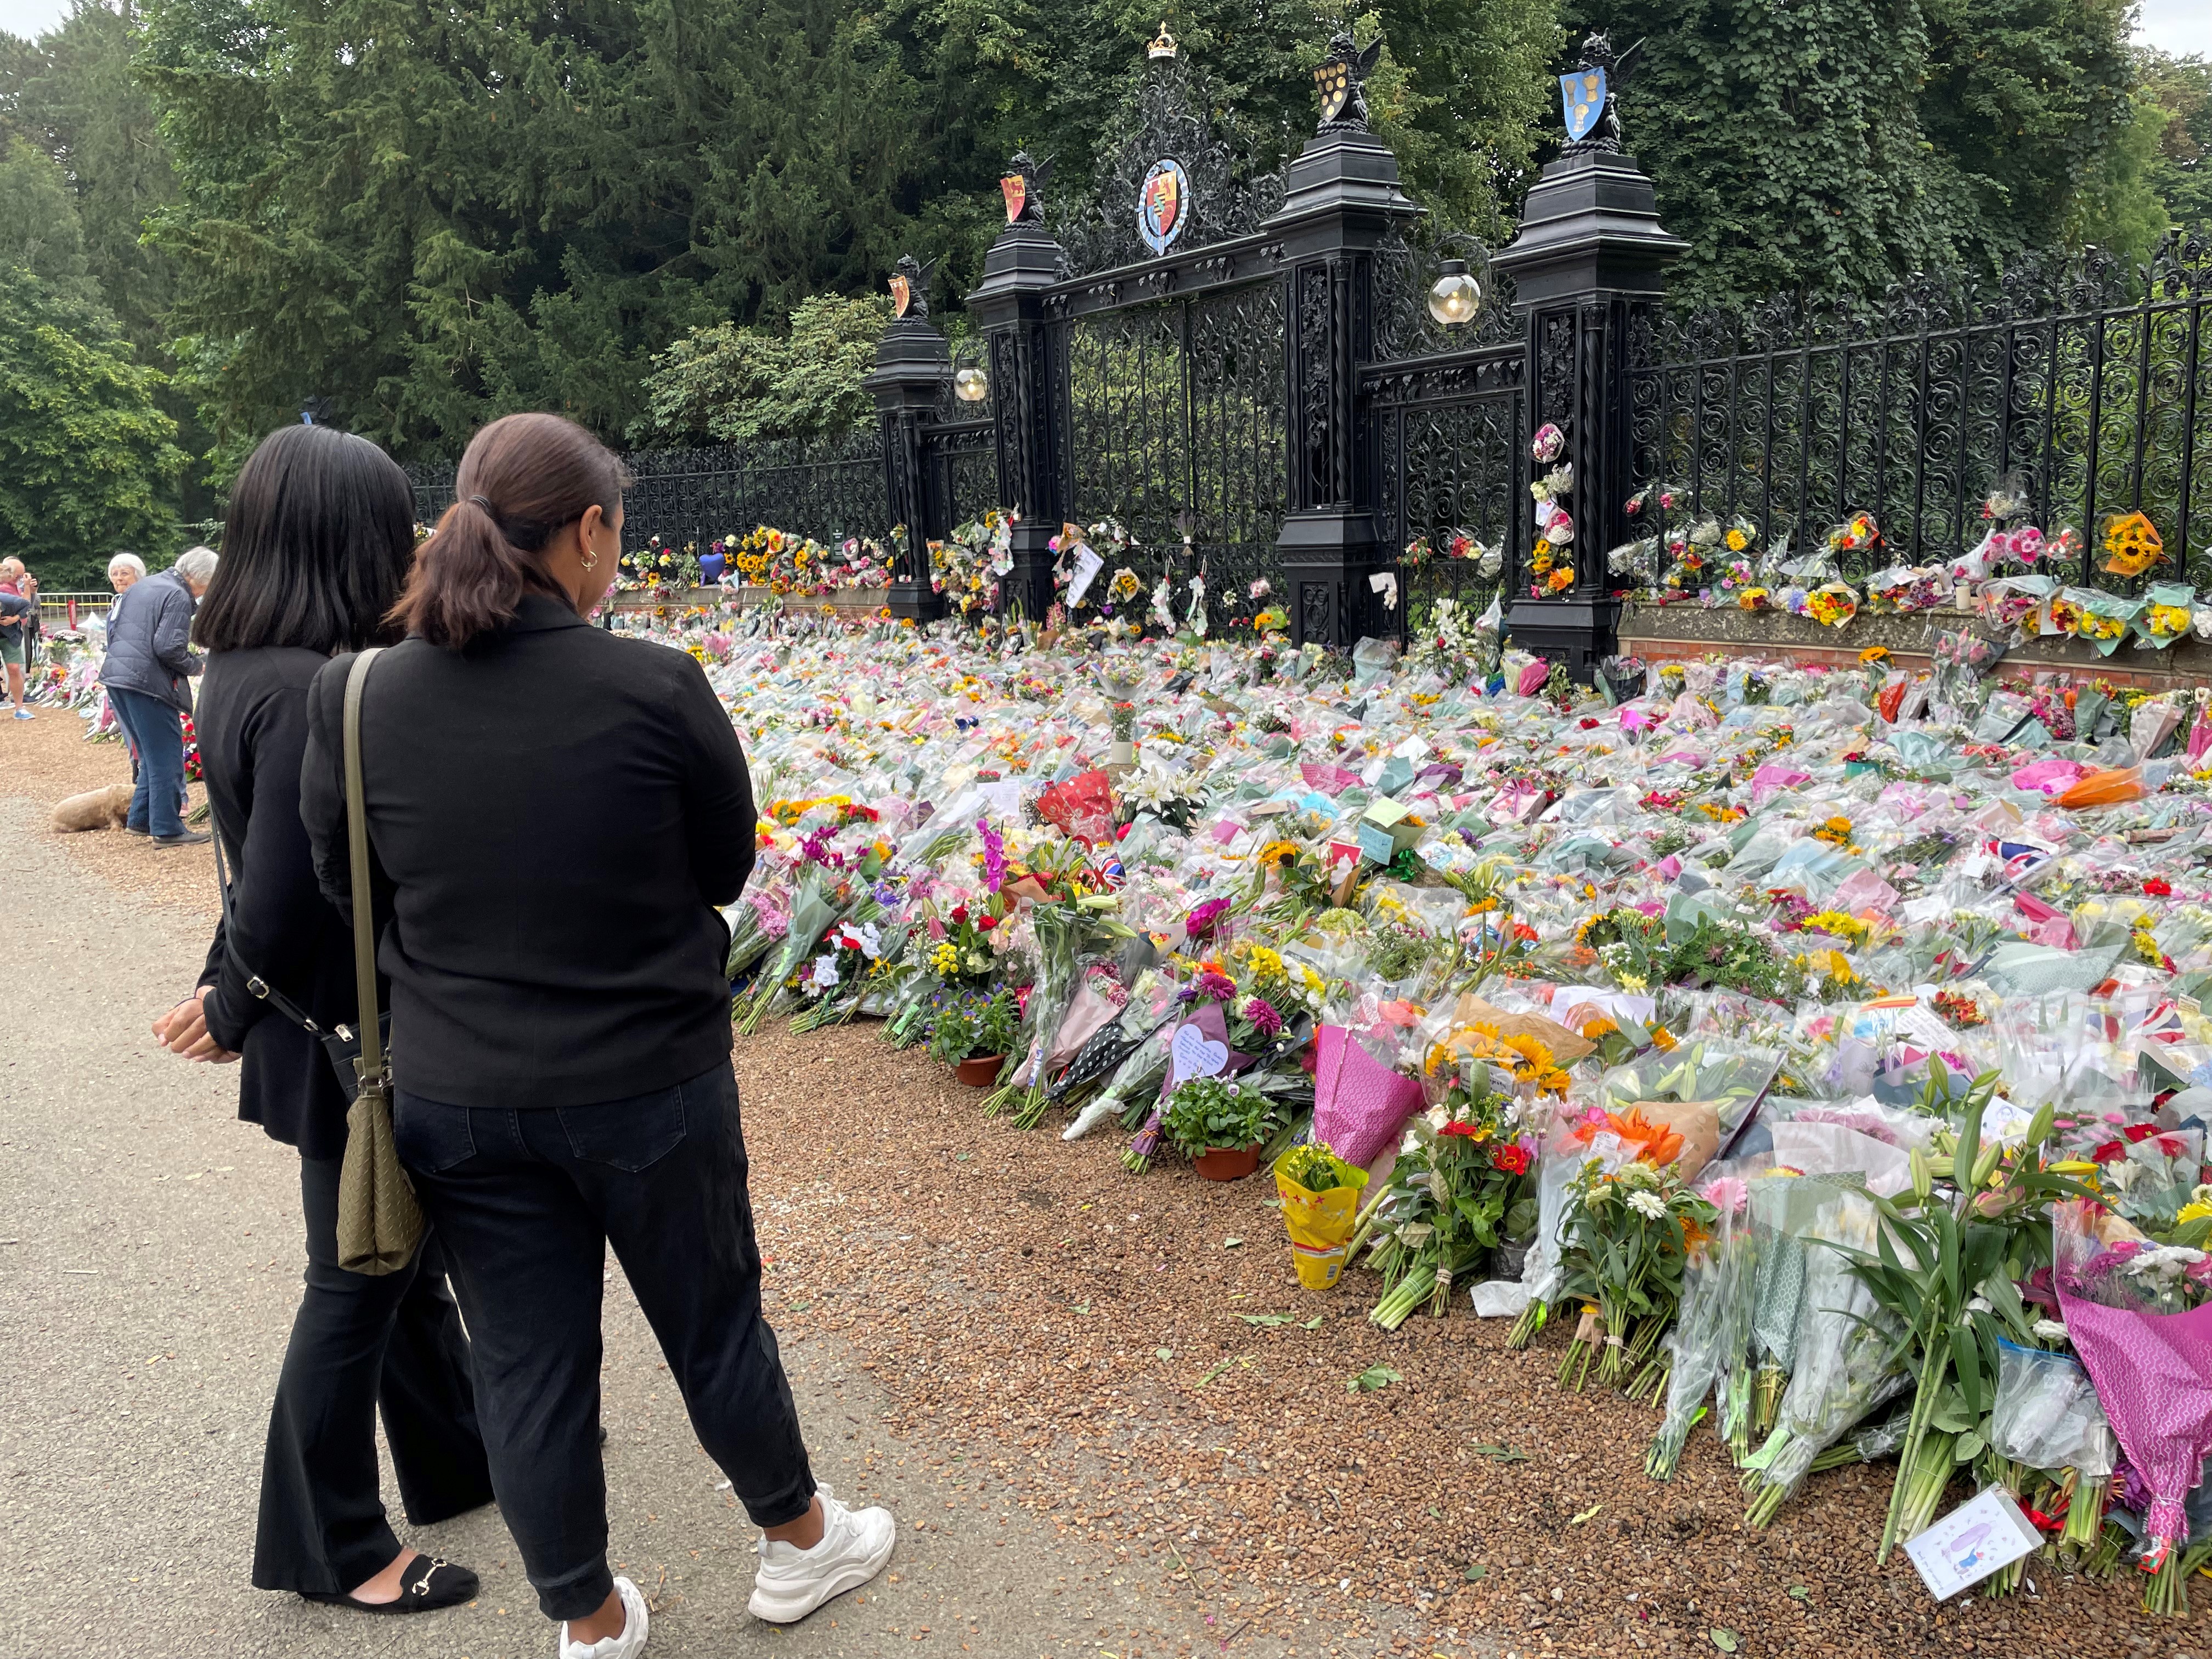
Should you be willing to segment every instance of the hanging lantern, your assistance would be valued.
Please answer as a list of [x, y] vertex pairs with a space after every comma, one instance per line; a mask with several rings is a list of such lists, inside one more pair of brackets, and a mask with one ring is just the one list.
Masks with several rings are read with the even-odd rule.
[[956, 396], [962, 401], [971, 403], [981, 402], [988, 394], [989, 386], [987, 372], [979, 367], [967, 366], [957, 370], [953, 378]]
[[1428, 292], [1428, 307], [1433, 318], [1440, 324], [1449, 327], [1462, 325], [1474, 320], [1480, 307], [1480, 288], [1468, 273], [1465, 260], [1448, 259], [1443, 262], [1441, 274]]

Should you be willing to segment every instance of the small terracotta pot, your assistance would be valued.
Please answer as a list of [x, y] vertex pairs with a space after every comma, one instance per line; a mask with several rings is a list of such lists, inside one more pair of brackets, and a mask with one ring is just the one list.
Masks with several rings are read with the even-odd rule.
[[1243, 1178], [1254, 1173], [1257, 1167], [1261, 1146], [1256, 1144], [1243, 1148], [1213, 1148], [1199, 1154], [1192, 1160], [1194, 1168], [1201, 1177], [1214, 1181], [1226, 1182]]
[[987, 1089], [994, 1086], [1005, 1059], [1003, 1054], [985, 1056], [973, 1056], [958, 1063], [955, 1070], [957, 1081], [970, 1088]]

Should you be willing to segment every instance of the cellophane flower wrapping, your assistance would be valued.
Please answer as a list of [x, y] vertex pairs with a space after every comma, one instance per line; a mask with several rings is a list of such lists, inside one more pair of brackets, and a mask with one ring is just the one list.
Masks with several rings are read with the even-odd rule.
[[1741, 1179], [1724, 1176], [1703, 1187], [1702, 1194], [1716, 1209], [1713, 1233], [1692, 1251], [1686, 1267], [1677, 1319], [1664, 1344], [1673, 1356], [1664, 1416], [1646, 1467], [1657, 1478], [1667, 1478], [1712, 1392], [1723, 1388], [1732, 1350], [1741, 1345], [1742, 1289], [1752, 1259], [1748, 1245], [1747, 1194]]
[[1850, 1270], [1850, 1259], [1840, 1250], [1819, 1247], [1825, 1242], [1872, 1254], [1880, 1214], [1863, 1193], [1846, 1188], [1821, 1203], [1808, 1239], [1803, 1301], [1790, 1384], [1782, 1401], [1777, 1432], [1781, 1438], [1763, 1470], [1759, 1487], [1793, 1495], [1816, 1457], [1881, 1404], [1907, 1389], [1911, 1380], [1903, 1363], [1904, 1333]]
[[840, 915], [835, 897], [836, 880], [828, 872], [811, 868], [800, 876], [792, 904], [788, 925], [782, 940], [768, 959], [768, 964], [758, 981], [758, 995], [767, 1000], [766, 1006], [772, 1009], [785, 999], [787, 981], [797, 971]]
[[2114, 1469], [2118, 1447], [2089, 1376], [2081, 1364], [2064, 1353], [2028, 1348], [1999, 1339], [1999, 1378], [1987, 1438], [1993, 1451], [2028, 1468], [2055, 1473], [2072, 1467], [2087, 1480], [2107, 1477]]

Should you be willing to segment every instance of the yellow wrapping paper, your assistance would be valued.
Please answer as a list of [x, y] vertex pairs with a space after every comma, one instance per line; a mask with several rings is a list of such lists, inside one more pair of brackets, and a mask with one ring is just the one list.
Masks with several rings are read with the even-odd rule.
[[1347, 1243], [1354, 1225], [1370, 1172], [1355, 1167], [1347, 1168], [1347, 1184], [1316, 1194], [1285, 1174], [1282, 1158], [1274, 1165], [1275, 1180], [1299, 1282], [1305, 1289], [1331, 1289], [1340, 1279]]

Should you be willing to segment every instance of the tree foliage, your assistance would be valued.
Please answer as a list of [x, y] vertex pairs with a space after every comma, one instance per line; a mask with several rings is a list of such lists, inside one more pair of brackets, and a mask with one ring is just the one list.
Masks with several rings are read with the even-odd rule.
[[1552, 79], [1589, 27], [1644, 47], [1623, 104], [1631, 148], [1657, 181], [1663, 221], [1693, 246], [1673, 282], [1678, 298], [1737, 301], [1782, 289], [1872, 291], [1907, 271], [1954, 264], [1993, 271], [2027, 249], [2088, 236], [2133, 251], [2166, 219], [2201, 221], [2209, 193], [2200, 161], [2212, 132], [2203, 63], [2128, 53], [2124, 0], [149, 0], [139, 12], [82, 0], [35, 46], [0, 36], [0, 134], [34, 145], [58, 167], [75, 218], [51, 212], [52, 175], [6, 174], [0, 224], [55, 291], [99, 303], [173, 386], [157, 389], [216, 476], [307, 404], [408, 458], [449, 456], [484, 419], [516, 408], [558, 408], [613, 440], [835, 431], [866, 408], [854, 383], [864, 312], [810, 298], [875, 295], [899, 252], [942, 257], [933, 301], [952, 322], [1000, 222], [995, 183], [1015, 149], [1057, 157], [1054, 201], [1079, 198], [1115, 149], [1114, 123], [1143, 72], [1143, 45], [1164, 19], [1213, 91], [1212, 115], [1256, 172], [1282, 164], [1313, 129], [1312, 69], [1338, 28], [1386, 42], [1369, 101], [1414, 194], [1441, 222], [1501, 240], [1559, 119]]
[[2178, 57], [2148, 50], [2138, 56], [2141, 83], [2137, 103], [2152, 105], [2159, 117], [2155, 153], [2145, 168], [2150, 185], [2169, 218], [2179, 224], [2212, 234], [2212, 64], [2201, 57]]
[[[94, 303], [19, 264], [0, 267], [0, 555], [21, 556], [50, 589], [95, 586], [111, 550], [118, 545], [161, 546], [174, 531], [170, 492], [185, 458], [174, 443], [175, 422], [156, 405], [160, 373], [138, 363], [112, 318]], [[0, 189], [14, 168], [0, 168]]]
[[876, 344], [891, 313], [888, 300], [817, 295], [799, 304], [783, 331], [726, 323], [691, 331], [656, 357], [644, 385], [649, 409], [629, 434], [634, 441], [669, 443], [742, 442], [757, 439], [837, 437], [850, 432], [873, 416], [873, 399], [862, 383], [873, 367]]
[[1609, 29], [1617, 48], [1641, 39], [1644, 47], [1621, 105], [1629, 145], [1656, 180], [1662, 222], [1692, 246], [1670, 282], [1675, 298], [1692, 301], [1735, 301], [1778, 291], [1871, 293], [1911, 272], [1963, 267], [1992, 276], [2023, 251], [2050, 246], [2078, 216], [2078, 198], [2106, 149], [2132, 121], [2126, 6], [2118, 0], [1804, 0], [1783, 8], [1762, 0], [1595, 0], [1588, 21]]

